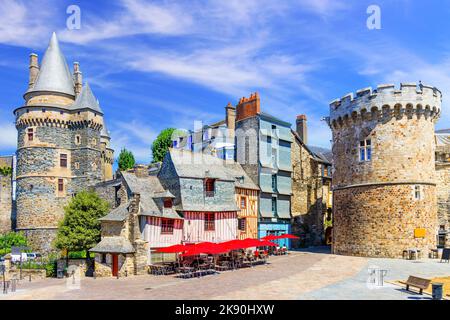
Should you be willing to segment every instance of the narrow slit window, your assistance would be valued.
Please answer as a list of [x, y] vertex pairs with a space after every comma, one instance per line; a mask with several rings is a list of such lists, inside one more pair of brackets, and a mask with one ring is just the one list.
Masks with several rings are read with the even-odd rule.
[[64, 192], [64, 180], [62, 179], [58, 179], [58, 191], [60, 192]]

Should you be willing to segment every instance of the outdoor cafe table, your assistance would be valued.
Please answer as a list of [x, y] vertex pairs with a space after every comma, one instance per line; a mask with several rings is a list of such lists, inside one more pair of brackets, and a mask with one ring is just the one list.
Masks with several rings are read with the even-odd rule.
[[186, 276], [192, 276], [193, 271], [195, 271], [195, 268], [193, 267], [184, 266], [182, 267], [177, 268], [177, 271], [182, 274]]

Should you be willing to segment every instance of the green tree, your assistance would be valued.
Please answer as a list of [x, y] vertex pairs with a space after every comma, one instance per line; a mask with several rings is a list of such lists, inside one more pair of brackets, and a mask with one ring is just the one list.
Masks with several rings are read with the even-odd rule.
[[5, 176], [10, 176], [12, 173], [12, 168], [10, 167], [0, 167], [0, 175]]
[[135, 164], [135, 160], [134, 156], [132, 152], [127, 150], [128, 149], [123, 148], [120, 153], [118, 161], [118, 165], [120, 170], [123, 171], [133, 168]]
[[24, 236], [22, 232], [10, 232], [0, 236], [0, 255], [4, 255], [10, 253], [11, 251], [11, 247], [16, 246], [27, 246], [27, 240], [25, 236]]
[[162, 161], [168, 150], [172, 145], [172, 135], [176, 129], [172, 128], [167, 128], [163, 130], [162, 130], [155, 140], [152, 145], [152, 155], [153, 157], [152, 162], [154, 163]]
[[[59, 226], [57, 236], [54, 243], [57, 249], [67, 249], [67, 254], [72, 251], [86, 251], [86, 259], [90, 260], [91, 258], [88, 250], [95, 246], [101, 240], [100, 223], [99, 218], [105, 216], [109, 209], [109, 205], [106, 201], [102, 199], [94, 192], [83, 191], [74, 196], [65, 208], [64, 206], [65, 215]], [[89, 260], [87, 265], [90, 265]]]

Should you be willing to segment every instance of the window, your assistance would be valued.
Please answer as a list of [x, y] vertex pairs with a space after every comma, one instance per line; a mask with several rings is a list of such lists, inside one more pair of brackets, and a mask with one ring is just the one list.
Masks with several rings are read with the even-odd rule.
[[272, 139], [269, 135], [267, 138], [267, 143], [270, 144], [272, 143]]
[[239, 218], [238, 221], [238, 230], [243, 231], [247, 230], [246, 229], [246, 219], [244, 218]]
[[421, 186], [419, 185], [415, 185], [414, 188], [414, 197], [417, 201], [418, 200], [422, 199], [421, 188]]
[[173, 148], [177, 148], [177, 141], [173, 141]]
[[161, 225], [161, 234], [173, 234], [174, 226], [174, 220], [172, 219], [168, 219], [162, 218]]
[[78, 145], [82, 144], [81, 143], [81, 137], [78, 135], [76, 135], [75, 138], [75, 143]]
[[206, 179], [205, 182], [204, 188], [205, 192], [205, 196], [208, 197], [212, 197], [214, 196], [215, 188], [215, 180], [213, 179]]
[[168, 198], [169, 199], [164, 199], [163, 204], [164, 208], [172, 208], [172, 199]]
[[359, 161], [363, 162], [364, 161], [371, 161], [371, 140], [369, 139], [365, 139], [367, 140], [360, 141], [359, 150]]
[[214, 231], [215, 229], [215, 218], [214, 213], [205, 213], [205, 221], [204, 219], [205, 226], [204, 224], [205, 231]]
[[67, 154], [60, 154], [60, 167], [65, 168], [67, 168]]
[[247, 207], [247, 198], [245, 197], [241, 197], [240, 200], [240, 208], [242, 209], [246, 209]]
[[277, 201], [276, 197], [272, 197], [272, 213], [277, 214]]
[[34, 129], [32, 128], [28, 128], [27, 132], [28, 136], [28, 141], [33, 141], [34, 135]]
[[62, 179], [58, 179], [58, 192], [64, 192], [64, 180]]
[[101, 255], [101, 263], [107, 264], [106, 263], [106, 255], [107, 254], [103, 253]]
[[79, 162], [75, 162], [74, 166], [76, 170], [77, 168], [77, 170], [80, 169], [80, 167]]
[[277, 192], [277, 177], [275, 173], [273, 176], [272, 174], [272, 190], [275, 192]]

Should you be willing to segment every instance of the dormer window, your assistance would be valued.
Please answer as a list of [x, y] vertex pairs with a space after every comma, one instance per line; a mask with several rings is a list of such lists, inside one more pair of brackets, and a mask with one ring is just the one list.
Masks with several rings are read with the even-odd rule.
[[165, 199], [163, 200], [163, 204], [164, 208], [172, 208], [173, 204], [172, 199], [170, 198]]

